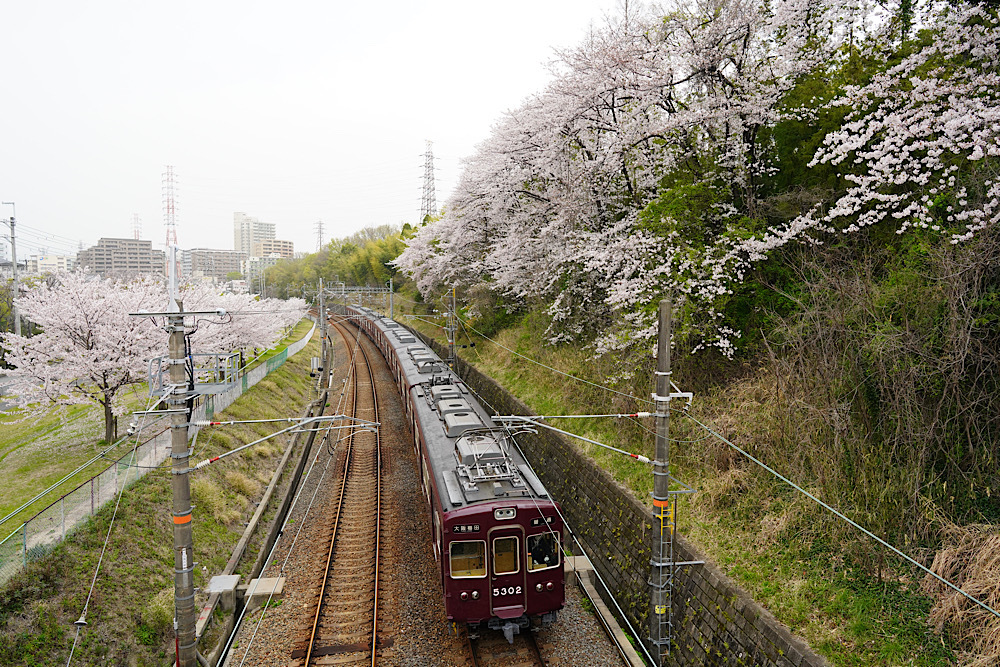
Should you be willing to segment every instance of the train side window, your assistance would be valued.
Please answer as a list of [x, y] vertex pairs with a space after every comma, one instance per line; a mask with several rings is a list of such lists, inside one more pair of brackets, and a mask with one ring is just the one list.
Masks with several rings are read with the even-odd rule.
[[555, 535], [551, 531], [536, 535], [527, 536], [528, 566], [529, 571], [536, 571], [560, 565], [559, 545]]
[[519, 541], [517, 537], [502, 537], [493, 540], [493, 567], [495, 575], [512, 574], [519, 571]]
[[456, 541], [450, 543], [449, 553], [450, 557], [450, 574], [452, 578], [486, 577], [485, 556], [485, 541]]

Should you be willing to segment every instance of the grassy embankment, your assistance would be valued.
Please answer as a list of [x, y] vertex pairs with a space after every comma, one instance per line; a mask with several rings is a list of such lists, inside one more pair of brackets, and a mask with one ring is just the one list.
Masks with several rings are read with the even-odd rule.
[[[73, 665], [120, 664], [162, 666], [172, 651], [173, 571], [170, 476], [166, 467], [152, 471], [125, 491], [87, 614], [87, 628], [80, 634]], [[0, 665], [65, 665], [75, 634], [73, 624], [83, 609], [112, 515], [111, 502], [48, 555], [30, 566], [0, 590]], [[194, 509], [195, 587], [202, 587], [223, 568], [288, 442], [287, 436], [261, 444], [196, 473], [191, 481]], [[314, 396], [313, 383], [308, 375], [311, 357], [319, 352], [315, 338], [305, 349], [246, 393], [221, 415], [234, 420], [297, 416]], [[214, 429], [201, 435], [197, 444], [196, 459], [213, 456], [277, 430], [272, 425], [255, 424]], [[253, 553], [243, 561], [253, 564]]]
[[[802, 495], [760, 469], [686, 419], [674, 417], [671, 424], [672, 474], [700, 491], [696, 495], [682, 497], [679, 508], [679, 531], [702, 549], [725, 572], [820, 653], [837, 666], [888, 665], [946, 665], [955, 662], [952, 643], [930, 631], [927, 620], [932, 601], [920, 592], [918, 575], [887, 555], [881, 579], [866, 575], [831, 536], [851, 540], [864, 539], [836, 525], [830, 515]], [[592, 414], [649, 409], [626, 399], [548, 371], [477, 337], [475, 348], [461, 350], [461, 356], [498, 381], [539, 414]], [[696, 395], [690, 413], [750, 451], [769, 451], [765, 444], [780, 437], [780, 430], [790, 428], [774, 405], [774, 377], [763, 370], [706, 393]], [[566, 346], [543, 346], [545, 324], [528, 317], [495, 337], [502, 345], [557, 369], [598, 383], [621, 372], [612, 359], [594, 360], [588, 351]], [[560, 428], [633, 452], [653, 455], [653, 435], [629, 420], [553, 420]], [[578, 441], [574, 442], [648, 504], [652, 487], [651, 469], [627, 457]], [[414, 319], [408, 323], [443, 341], [443, 332]], [[636, 384], [636, 396], [648, 396], [654, 386], [648, 368], [639, 373], [648, 379], [648, 390]], [[653, 429], [651, 419], [643, 427]]]
[[[47, 409], [33, 416], [19, 413], [0, 414], [0, 479], [4, 480], [4, 492], [0, 500], [0, 518], [5, 516], [107, 448], [107, 444], [103, 439], [103, 409], [95, 405], [74, 405]], [[102, 458], [83, 469], [49, 495], [40, 499], [11, 518], [0, 529], [1, 540], [24, 521], [65, 493], [103, 470], [133, 447], [135, 438], [125, 437]], [[305, 335], [313, 323], [305, 319], [298, 323], [291, 333], [250, 363], [257, 365]], [[142, 384], [128, 390], [128, 410], [141, 410], [148, 404], [147, 385]], [[143, 432], [144, 439], [164, 426]], [[126, 417], [120, 420], [123, 425], [129, 421]]]

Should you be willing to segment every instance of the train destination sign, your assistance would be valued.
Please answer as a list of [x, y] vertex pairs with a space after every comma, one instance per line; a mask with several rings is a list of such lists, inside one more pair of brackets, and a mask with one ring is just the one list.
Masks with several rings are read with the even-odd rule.
[[471, 533], [480, 531], [480, 524], [466, 524], [464, 525], [453, 525], [453, 533]]

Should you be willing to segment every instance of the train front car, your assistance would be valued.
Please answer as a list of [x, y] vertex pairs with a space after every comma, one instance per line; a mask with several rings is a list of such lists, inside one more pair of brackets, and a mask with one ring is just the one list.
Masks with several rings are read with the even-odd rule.
[[[553, 622], [564, 601], [564, 581], [561, 558], [562, 523], [553, 503], [528, 496], [513, 497], [479, 501], [444, 514], [442, 559], [446, 614], [450, 620], [467, 624], [473, 634], [484, 624], [491, 629], [500, 630], [511, 640], [514, 633], [528, 627], [532, 621], [539, 625], [547, 625]], [[494, 485], [503, 483], [490, 479], [476, 484], [484, 495], [493, 494]], [[469, 484], [460, 478], [460, 484]]]
[[474, 635], [483, 626], [503, 631], [509, 640], [524, 627], [552, 624], [565, 599], [561, 552], [563, 526], [557, 508], [512, 441], [511, 435], [493, 422], [459, 378], [449, 371], [435, 375], [411, 390], [416, 426], [422, 437], [418, 448], [431, 501], [436, 547], [440, 560], [446, 612], [450, 622], [466, 624]]

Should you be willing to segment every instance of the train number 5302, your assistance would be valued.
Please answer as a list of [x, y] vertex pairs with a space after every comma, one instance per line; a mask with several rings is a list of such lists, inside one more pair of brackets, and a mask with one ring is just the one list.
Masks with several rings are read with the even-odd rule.
[[513, 586], [509, 587], [493, 588], [493, 596], [495, 597], [507, 595], [516, 595], [522, 593], [522, 586]]

